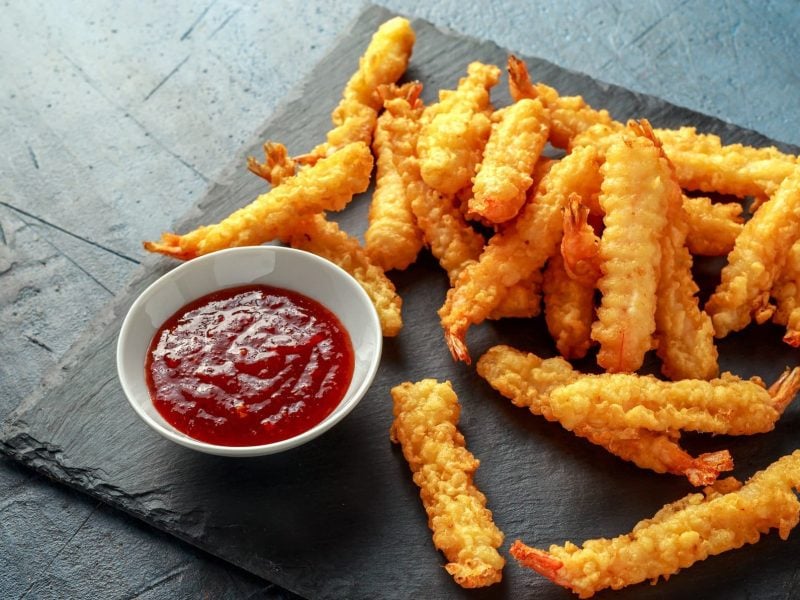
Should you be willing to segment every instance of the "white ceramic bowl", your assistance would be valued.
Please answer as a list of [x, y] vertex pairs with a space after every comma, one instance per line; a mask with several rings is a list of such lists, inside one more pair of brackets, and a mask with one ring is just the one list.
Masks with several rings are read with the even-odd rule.
[[[364, 290], [348, 273], [327, 260], [303, 251], [277, 246], [259, 246], [224, 250], [191, 260], [167, 273], [148, 287], [133, 303], [121, 327], [117, 348], [117, 370], [122, 387], [133, 409], [152, 428], [165, 437], [183, 446], [207, 453], [229, 456], [255, 456], [276, 453], [298, 446], [322, 434], [341, 420], [356, 406], [371, 384], [378, 368], [382, 347], [382, 335], [376, 310]], [[343, 399], [330, 415], [312, 429], [289, 439], [264, 445], [237, 447], [216, 445], [196, 440], [177, 430], [163, 418], [153, 405], [145, 378], [145, 357], [153, 336], [163, 323], [178, 310], [193, 300], [221, 289], [250, 284], [262, 284], [293, 290], [319, 301], [336, 315], [349, 333], [354, 351], [354, 371], [350, 385]]]

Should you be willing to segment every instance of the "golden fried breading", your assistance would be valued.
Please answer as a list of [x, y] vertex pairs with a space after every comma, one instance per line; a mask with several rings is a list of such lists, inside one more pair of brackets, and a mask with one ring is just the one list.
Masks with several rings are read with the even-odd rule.
[[786, 261], [772, 289], [772, 296], [776, 299], [777, 308], [773, 317], [773, 322], [788, 327], [783, 339], [788, 344], [794, 347], [800, 347], [800, 241], [796, 241], [791, 247], [786, 257]]
[[655, 582], [660, 576], [666, 578], [708, 557], [758, 541], [761, 535], [775, 528], [784, 541], [800, 520], [800, 503], [795, 492], [800, 486], [800, 451], [795, 451], [757, 473], [743, 486], [731, 478], [719, 482], [714, 486], [665, 506], [651, 518], [639, 522], [630, 533], [613, 539], [598, 539], [586, 541], [581, 548], [569, 542], [562, 546], [552, 545], [547, 552], [529, 547], [517, 540], [509, 551], [520, 563], [535, 570], [555, 583], [568, 588], [582, 598], [588, 598], [604, 588], [617, 589], [648, 580]]
[[713, 320], [716, 336], [722, 338], [732, 331], [737, 331], [745, 327], [754, 315], [765, 309], [769, 304], [769, 294], [774, 282], [786, 259], [787, 251], [800, 236], [800, 166], [796, 166], [772, 197], [760, 206], [753, 216], [745, 225], [728, 257], [728, 263], [722, 270], [721, 281], [704, 308]]
[[590, 334], [594, 315], [594, 287], [585, 285], [568, 274], [561, 254], [556, 253], [548, 262], [544, 272], [542, 287], [544, 303], [545, 320], [549, 331], [554, 339], [559, 353], [566, 358], [575, 359], [584, 357], [592, 343]]
[[525, 202], [527, 191], [533, 183], [532, 172], [548, 139], [549, 119], [547, 111], [538, 99], [523, 99], [507, 107], [495, 112], [492, 118], [493, 125], [474, 179], [473, 194], [468, 207], [469, 212], [497, 225], [514, 218]]
[[416, 154], [416, 144], [420, 126], [419, 120], [423, 107], [418, 97], [423, 85], [416, 82], [400, 88], [381, 87], [385, 110], [378, 119], [373, 140], [373, 150], [377, 160], [375, 187], [370, 205], [368, 227], [364, 235], [366, 251], [371, 261], [385, 270], [404, 269], [414, 261], [423, 244], [422, 234], [417, 225], [411, 207], [410, 193], [419, 179], [419, 170]]
[[423, 118], [424, 124], [418, 140], [417, 150], [421, 165], [421, 175], [426, 184], [443, 194], [452, 196], [471, 182], [491, 129], [489, 89], [498, 83], [500, 72], [496, 66], [473, 62], [468, 67], [468, 75], [460, 80], [456, 91], [441, 91], [439, 102], [426, 108]]
[[654, 346], [656, 298], [661, 264], [661, 242], [667, 222], [667, 202], [671, 180], [664, 180], [662, 165], [665, 161], [653, 141], [639, 132], [632, 122], [626, 133], [608, 148], [605, 162], [601, 168], [603, 179], [599, 201], [604, 213], [604, 225], [599, 252], [602, 274], [597, 285], [602, 294], [601, 304], [597, 311], [597, 319], [592, 329], [592, 339], [599, 342], [598, 364], [609, 372], [633, 372], [642, 366], [645, 353]]
[[427, 514], [435, 546], [444, 553], [449, 562], [445, 567], [459, 585], [466, 588], [484, 587], [500, 581], [505, 561], [497, 550], [503, 542], [503, 534], [493, 522], [491, 513], [486, 507], [486, 498], [473, 484], [473, 475], [480, 463], [467, 449], [464, 438], [457, 428], [460, 411], [458, 400], [449, 382], [439, 383], [431, 378], [415, 383], [406, 382], [390, 390], [394, 401], [394, 420], [391, 430], [391, 441], [401, 444], [403, 453], [413, 473], [413, 479], [420, 489], [420, 495]]
[[382, 24], [373, 36], [364, 54], [359, 60], [359, 66], [346, 85], [341, 101], [332, 113], [332, 121], [335, 128], [328, 132], [326, 142], [316, 147], [308, 154], [298, 158], [305, 163], [312, 164], [321, 158], [329, 155], [344, 145], [358, 141], [369, 144], [382, 101], [376, 92], [379, 86], [396, 82], [406, 70], [415, 40], [415, 35], [408, 20], [401, 17], [395, 17]]
[[505, 229], [493, 236], [476, 263], [471, 264], [461, 273], [455, 286], [448, 291], [446, 302], [439, 312], [448, 347], [455, 359], [469, 362], [469, 356], [465, 343], [465, 336], [470, 325], [480, 323], [499, 305], [509, 289], [543, 267], [547, 259], [557, 252], [562, 230], [562, 209], [566, 204], [570, 193], [577, 193], [582, 197], [589, 197], [596, 194], [600, 188], [600, 177], [596, 152], [590, 146], [574, 151], [552, 166], [517, 219]]
[[683, 206], [687, 219], [688, 230], [686, 238], [686, 244], [691, 254], [706, 256], [725, 256], [733, 249], [736, 237], [742, 232], [744, 220], [741, 215], [743, 208], [741, 204], [735, 202], [727, 203], [714, 203], [707, 197], [690, 197], [683, 195]]
[[313, 166], [288, 179], [267, 193], [260, 196], [249, 205], [233, 213], [218, 224], [202, 227], [183, 235], [164, 233], [160, 242], [144, 242], [145, 249], [184, 260], [230, 247], [256, 245], [281, 237], [289, 230], [298, 217], [328, 210], [340, 210], [352, 199], [353, 195], [365, 191], [368, 187], [373, 162], [371, 152], [365, 144], [360, 142], [346, 146]]
[[[611, 453], [640, 467], [660, 473], [670, 473], [684, 476], [694, 485], [707, 485], [714, 481], [720, 472], [734, 468], [729, 452], [725, 451], [703, 454], [695, 458], [686, 453], [678, 444], [680, 434], [676, 431], [653, 431], [635, 427], [619, 428], [580, 423], [572, 428], [573, 433], [607, 449]], [[590, 377], [574, 371], [568, 362], [560, 358], [542, 359], [533, 354], [524, 353], [513, 348], [501, 345], [489, 349], [478, 362], [477, 371], [489, 384], [517, 406], [528, 408], [533, 414], [540, 415], [551, 421], [560, 421], [553, 409], [551, 398], [556, 391]]]
[[361, 285], [369, 296], [377, 310], [383, 334], [387, 337], [392, 337], [398, 334], [402, 326], [401, 308], [402, 300], [396, 292], [394, 284], [386, 276], [381, 268], [371, 263], [365, 251], [356, 239], [340, 229], [337, 224], [326, 220], [324, 216], [317, 214], [294, 222], [287, 241], [293, 247], [311, 252], [333, 262], [353, 276]]

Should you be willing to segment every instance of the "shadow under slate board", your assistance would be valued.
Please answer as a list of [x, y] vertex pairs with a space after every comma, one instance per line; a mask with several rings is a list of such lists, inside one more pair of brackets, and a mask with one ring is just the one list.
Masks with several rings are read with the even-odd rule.
[[[405, 327], [398, 338], [386, 340], [382, 364], [373, 386], [356, 410], [336, 428], [309, 444], [277, 456], [238, 460], [195, 453], [162, 439], [139, 420], [127, 404], [116, 378], [115, 347], [119, 324], [136, 295], [176, 263], [163, 258], [148, 257], [126, 291], [91, 328], [34, 397], [27, 399], [2, 428], [2, 451], [37, 470], [81, 490], [209, 552], [308, 598], [569, 598], [570, 594], [509, 559], [501, 585], [466, 592], [455, 585], [442, 567], [445, 559], [433, 546], [417, 490], [401, 453], [388, 440], [392, 408], [389, 389], [402, 381], [432, 377], [452, 380], [463, 406], [460, 426], [470, 449], [482, 462], [475, 479], [506, 538], [502, 552], [517, 538], [538, 546], [626, 533], [639, 520], [691, 491], [683, 479], [642, 471], [511, 404], [488, 387], [470, 367], [451, 361], [435, 314], [447, 290], [446, 278], [426, 253], [408, 271], [392, 275], [403, 298]], [[252, 145], [233, 162], [226, 175], [175, 228], [180, 232], [219, 219], [263, 192], [263, 184], [245, 170], [245, 154], [258, 155], [263, 139], [284, 140], [294, 154], [307, 150], [324, 137], [334, 105], [376, 27], [392, 15], [381, 8], [369, 7], [277, 114], [257, 132]], [[782, 543], [774, 532], [758, 544], [707, 560], [657, 586], [640, 585], [614, 594], [618, 598], [689, 597], [700, 593], [707, 598], [790, 598], [800, 552], [800, 534]], [[567, 94], [581, 94], [593, 105], [607, 108], [616, 118], [645, 117], [661, 128], [690, 123], [729, 142], [770, 145], [763, 136], [649, 97], [598, 82], [537, 59], [527, 59], [533, 75]], [[416, 20], [417, 42], [408, 77], [423, 80], [428, 103], [440, 88], [453, 88], [471, 60], [505, 64], [508, 52], [492, 44], [444, 32]], [[730, 448], [738, 466], [735, 474], [743, 479], [799, 446], [800, 408], [791, 407], [773, 433], [744, 439], [699, 437], [686, 440], [694, 452]], [[732, 336], [720, 344], [721, 366], [743, 376], [758, 374], [770, 381], [799, 355], [781, 343], [779, 329], [764, 326]], [[499, 341], [550, 356], [555, 351], [541, 320], [490, 322], [472, 330], [468, 343], [474, 358]], [[344, 227], [357, 234], [364, 230], [368, 199], [358, 197], [339, 218]], [[714, 265], [701, 263], [696, 270], [706, 292], [715, 282]], [[498, 106], [509, 102], [504, 82], [492, 92]]]

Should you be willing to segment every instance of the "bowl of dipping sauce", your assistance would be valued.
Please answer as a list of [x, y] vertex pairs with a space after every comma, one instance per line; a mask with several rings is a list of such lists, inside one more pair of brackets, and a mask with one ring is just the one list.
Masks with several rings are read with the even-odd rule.
[[223, 250], [185, 262], [150, 285], [133, 303], [121, 327], [117, 348], [117, 366], [120, 383], [133, 409], [154, 431], [179, 444], [202, 452], [230, 456], [255, 456], [277, 453], [300, 445], [326, 432], [354, 409], [372, 383], [380, 361], [382, 337], [378, 315], [366, 292], [349, 274], [331, 262], [303, 251], [273, 245]]

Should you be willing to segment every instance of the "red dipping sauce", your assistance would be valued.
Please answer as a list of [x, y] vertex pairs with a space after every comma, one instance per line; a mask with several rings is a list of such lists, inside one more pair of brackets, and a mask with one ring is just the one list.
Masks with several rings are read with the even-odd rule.
[[354, 355], [348, 333], [334, 314], [318, 302], [298, 293], [279, 288], [258, 285], [227, 289], [203, 297], [183, 307], [165, 322], [153, 338], [146, 359], [146, 377], [152, 400], [159, 413], [178, 430], [198, 440], [218, 445], [233, 446], [261, 445], [291, 438], [314, 427], [333, 411], [345, 395], [353, 375]]

